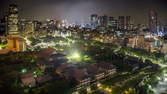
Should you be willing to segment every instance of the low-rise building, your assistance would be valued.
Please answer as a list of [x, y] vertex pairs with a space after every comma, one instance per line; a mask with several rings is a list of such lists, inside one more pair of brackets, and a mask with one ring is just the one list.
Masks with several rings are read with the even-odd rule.
[[89, 64], [80, 68], [75, 67], [70, 64], [67, 63], [63, 64], [57, 68], [55, 72], [62, 77], [69, 81], [71, 81], [75, 80], [77, 84], [77, 87], [80, 88], [86, 85], [90, 85], [89, 84], [97, 81], [102, 80], [102, 79], [112, 75], [115, 73], [116, 73], [116, 67], [111, 63], [107, 63], [103, 62], [101, 63], [93, 64]]
[[112, 63], [107, 63], [103, 62], [105, 63], [89, 64], [80, 68], [75, 67], [70, 65], [71, 64], [64, 63], [66, 64], [63, 64], [57, 68], [55, 72], [62, 77], [69, 81], [75, 80], [77, 84], [77, 87], [81, 87], [87, 85], [88, 85], [93, 82], [98, 81], [109, 76], [114, 75], [112, 74], [116, 73], [116, 68], [113, 64], [112, 66]]
[[55, 49], [54, 49], [50, 47], [48, 48], [47, 48], [38, 53], [37, 56], [38, 59], [37, 64], [42, 70], [46, 70], [50, 69], [51, 70], [56, 68], [62, 64], [66, 63], [68, 60], [65, 56], [66, 55], [61, 54], [56, 52]]
[[36, 85], [36, 82], [34, 77], [32, 73], [28, 73], [21, 75], [21, 81], [23, 86], [27, 86], [31, 87]]
[[47, 74], [48, 75], [44, 75], [36, 77], [35, 79], [38, 84], [42, 84], [50, 81], [54, 78], [52, 76]]
[[113, 64], [112, 66], [112, 63], [108, 63], [102, 62], [104, 63], [98, 63], [97, 66], [98, 68], [106, 70], [105, 71], [105, 75], [106, 77], [111, 75], [115, 73], [116, 73], [116, 68]]

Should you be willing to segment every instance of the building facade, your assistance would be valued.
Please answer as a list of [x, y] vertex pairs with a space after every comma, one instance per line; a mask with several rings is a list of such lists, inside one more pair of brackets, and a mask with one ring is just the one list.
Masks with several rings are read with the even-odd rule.
[[152, 9], [152, 10], [149, 11], [149, 28], [150, 32], [157, 32], [157, 28], [158, 20], [157, 22], [158, 18], [157, 15], [158, 17], [158, 15], [156, 11]]
[[96, 14], [92, 14], [90, 20], [91, 26], [92, 28], [96, 28], [98, 25], [98, 15]]
[[119, 16], [118, 19], [118, 28], [122, 30], [124, 30], [125, 26], [125, 16]]
[[7, 35], [6, 37], [7, 41], [7, 45], [6, 49], [5, 49], [1, 51], [0, 50], [0, 55], [1, 53], [4, 54], [10, 52], [10, 51], [15, 52], [25, 51], [26, 49], [26, 44], [24, 39], [19, 35], [18, 18], [18, 9], [17, 5], [13, 4], [12, 3], [9, 7], [9, 11], [6, 19], [7, 27], [6, 25], [7, 29]]

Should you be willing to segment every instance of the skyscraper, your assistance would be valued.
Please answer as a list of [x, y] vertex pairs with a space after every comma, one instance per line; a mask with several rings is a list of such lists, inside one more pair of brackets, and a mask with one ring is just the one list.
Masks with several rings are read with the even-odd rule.
[[19, 34], [18, 23], [18, 10], [17, 5], [13, 4], [12, 3], [9, 7], [9, 10], [7, 18], [7, 50], [9, 51], [13, 51], [15, 52], [20, 51], [24, 51], [26, 50], [26, 46], [25, 41]]
[[28, 33], [34, 33], [35, 29], [34, 31], [34, 25], [33, 21], [27, 21], [27, 23], [25, 25], [25, 32]]
[[158, 16], [157, 12], [153, 9], [152, 8], [149, 12], [149, 28], [150, 32], [157, 32], [157, 24], [158, 20], [157, 22], [158, 17], [156, 16]]
[[5, 35], [6, 30], [6, 26], [5, 17], [1, 19], [0, 20], [0, 36], [3, 35], [1, 36]]
[[108, 16], [104, 15], [105, 16], [99, 16], [99, 21], [98, 22], [100, 26], [106, 27], [108, 24]]
[[113, 18], [115, 17], [109, 17], [108, 22], [108, 26], [114, 29], [117, 29], [118, 25], [118, 21], [115, 19]]
[[90, 20], [90, 21], [92, 28], [96, 28], [98, 25], [98, 15], [96, 14], [92, 14]]
[[118, 28], [122, 30], [130, 30], [131, 28], [131, 16], [119, 16], [118, 19]]
[[124, 30], [125, 26], [125, 16], [119, 16], [118, 19], [118, 28], [122, 30]]
[[125, 28], [123, 29], [130, 30], [131, 28], [131, 16], [126, 16], [125, 19], [126, 19], [125, 24]]
[[16, 36], [19, 32], [18, 31], [18, 10], [17, 5], [13, 4], [12, 3], [9, 7], [9, 12], [7, 18], [7, 33], [10, 35], [15, 35], [16, 33]]
[[112, 23], [114, 19], [114, 17], [109, 17], [108, 20], [108, 25], [111, 26], [112, 26]]

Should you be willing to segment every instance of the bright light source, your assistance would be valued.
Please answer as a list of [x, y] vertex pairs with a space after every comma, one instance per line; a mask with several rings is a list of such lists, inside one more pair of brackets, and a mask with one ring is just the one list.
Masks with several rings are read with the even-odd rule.
[[80, 55], [78, 53], [74, 53], [72, 56], [72, 57], [78, 59], [76, 58], [80, 58]]
[[97, 87], [101, 87], [101, 84], [99, 83], [98, 82]]
[[80, 62], [82, 59], [81, 55], [77, 52], [75, 51], [71, 53], [67, 58], [71, 61], [75, 61]]
[[22, 69], [21, 71], [22, 73], [26, 73], [28, 71], [26, 69]]
[[87, 92], [91, 92], [91, 88], [89, 86], [87, 89]]

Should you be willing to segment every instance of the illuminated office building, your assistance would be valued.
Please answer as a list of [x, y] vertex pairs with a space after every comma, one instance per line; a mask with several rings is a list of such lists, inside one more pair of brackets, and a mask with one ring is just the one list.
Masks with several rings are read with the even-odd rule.
[[16, 52], [20, 51], [24, 51], [26, 50], [26, 46], [25, 41], [19, 34], [18, 25], [18, 10], [17, 5], [13, 4], [9, 6], [9, 12], [7, 18], [7, 38], [6, 36], [7, 40], [7, 50]]
[[106, 27], [108, 24], [108, 16], [104, 15], [105, 16], [99, 16], [99, 21], [98, 22], [100, 26]]
[[119, 16], [118, 19], [118, 28], [122, 30], [125, 28], [125, 16]]
[[157, 19], [158, 19], [157, 15], [158, 15], [156, 11], [152, 9], [151, 11], [150, 9], [149, 16], [149, 28], [150, 32], [157, 32], [157, 23], [158, 23]]
[[98, 26], [98, 15], [96, 14], [92, 14], [90, 20], [91, 25], [94, 29], [95, 28]]

